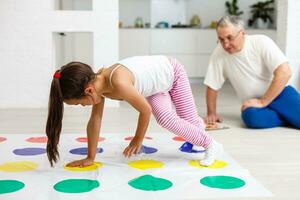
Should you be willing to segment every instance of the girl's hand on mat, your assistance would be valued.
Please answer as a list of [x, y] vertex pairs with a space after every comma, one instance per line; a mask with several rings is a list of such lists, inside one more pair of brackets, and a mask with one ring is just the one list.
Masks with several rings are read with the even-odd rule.
[[94, 162], [94, 160], [89, 158], [84, 158], [86, 159], [77, 160], [67, 164], [66, 166], [69, 167], [84, 167], [92, 165]]
[[212, 126], [216, 124], [218, 122], [222, 122], [223, 120], [223, 119], [220, 115], [216, 114], [210, 114], [206, 116], [204, 120], [205, 120], [206, 127], [207, 126]]
[[261, 99], [253, 98], [254, 99], [250, 99], [246, 100], [243, 102], [241, 110], [243, 111], [248, 108], [251, 107], [260, 108], [265, 107], [265, 106], [262, 100]]
[[144, 139], [141, 139], [135, 136], [134, 138], [133, 136], [133, 138], [128, 146], [128, 148], [127, 146], [123, 152], [123, 155], [128, 158], [132, 156], [132, 154], [139, 154], [142, 144], [142, 140]]

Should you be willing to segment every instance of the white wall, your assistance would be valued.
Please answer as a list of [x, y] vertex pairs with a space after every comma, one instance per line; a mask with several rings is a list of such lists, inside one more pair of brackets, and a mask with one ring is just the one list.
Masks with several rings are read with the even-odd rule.
[[150, 4], [150, 0], [119, 0], [119, 12], [120, 20], [123, 24], [123, 26], [133, 26], [137, 17], [142, 17], [144, 21], [144, 23], [150, 23], [151, 21], [150, 16], [151, 8]]
[[[0, 22], [1, 26], [0, 37], [0, 65], [1, 69], [0, 78], [0, 108], [17, 107], [47, 107], [50, 84], [55, 67], [54, 60], [55, 55], [54, 46], [53, 32], [93, 32], [94, 38], [93, 54], [93, 59], [94, 66], [98, 66], [109, 65], [118, 59], [118, 0], [93, 0], [93, 11], [54, 11], [54, 0], [30, 0], [22, 1], [0, 0]], [[118, 105], [112, 101], [111, 105]]]
[[186, 24], [187, 20], [186, 18], [187, 16], [187, 1], [185, 0], [152, 0], [151, 3], [151, 12], [150, 14], [152, 27], [156, 27], [155, 26], [158, 22], [165, 21], [169, 23], [169, 25], [181, 23], [182, 24]]
[[[185, 21], [189, 24], [190, 20], [193, 15], [197, 14], [201, 19], [202, 25], [205, 27], [210, 25], [211, 21], [217, 21], [221, 16], [227, 15], [226, 11], [225, 2], [228, 0], [119, 0], [120, 4], [120, 21], [122, 21], [124, 26], [130, 26], [134, 25], [134, 21], [136, 17], [142, 17], [144, 20], [144, 22], [148, 22], [152, 21], [152, 27], [154, 27], [156, 22], [160, 15], [164, 16], [164, 20], [167, 19], [172, 24], [178, 21]], [[241, 17], [247, 22], [250, 16], [250, 10], [249, 6], [253, 4], [258, 2], [260, 0], [239, 0], [238, 3], [239, 8], [245, 13]], [[165, 6], [168, 2], [169, 6]], [[171, 15], [173, 18], [169, 19]], [[175, 11], [178, 14], [174, 14]]]
[[135, 20], [138, 17], [142, 17], [144, 23], [150, 22], [153, 28], [157, 22], [162, 21], [167, 21], [172, 24], [173, 23], [177, 23], [178, 21], [185, 22], [186, 20], [186, 0], [119, 0], [120, 16], [120, 20], [124, 26], [122, 27], [134, 26]]
[[289, 62], [293, 72], [293, 75], [290, 83], [294, 86], [300, 91], [300, 45], [299, 47], [300, 41], [300, 26], [299, 22], [300, 14], [300, 0], [278, 0], [278, 21], [277, 25], [278, 29], [277, 34], [278, 42], [280, 46], [285, 52], [289, 60]]
[[[187, 19], [189, 20], [191, 19], [193, 15], [197, 14], [201, 19], [202, 25], [205, 26], [209, 26], [212, 20], [213, 21], [218, 21], [222, 16], [227, 15], [225, 3], [228, 0], [187, 0]], [[253, 4], [258, 2], [260, 0], [239, 0], [238, 2], [239, 10], [244, 12], [241, 16], [242, 20], [243, 18], [245, 22], [246, 25], [248, 23], [247, 22], [250, 17], [250, 10], [249, 6]]]

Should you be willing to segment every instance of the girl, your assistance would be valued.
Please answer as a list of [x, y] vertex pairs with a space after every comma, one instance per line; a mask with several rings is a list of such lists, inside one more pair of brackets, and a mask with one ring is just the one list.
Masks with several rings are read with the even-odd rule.
[[[206, 151], [204, 159], [200, 161], [201, 165], [208, 166], [214, 163], [217, 152], [222, 149], [222, 146], [213, 140], [205, 131], [205, 125], [202, 119], [198, 115], [186, 73], [183, 67], [177, 60], [163, 56], [138, 56], [125, 59], [107, 68], [102, 68], [99, 72], [95, 74], [89, 65], [78, 62], [72, 62], [64, 66], [59, 70], [55, 72], [52, 82], [49, 100], [49, 108], [46, 131], [48, 137], [47, 150], [48, 158], [52, 167], [59, 157], [58, 148], [59, 139], [62, 126], [63, 108], [63, 103], [71, 105], [93, 105], [91, 115], [87, 126], [88, 148], [88, 154], [86, 158], [69, 163], [67, 166], [73, 167], [77, 166], [82, 167], [93, 164], [95, 158], [103, 111], [105, 98], [120, 100], [125, 100], [130, 104], [139, 112], [139, 116], [135, 135], [128, 146], [123, 152], [125, 157], [129, 157], [133, 154], [139, 153], [148, 125], [151, 113], [153, 114], [159, 124], [165, 128], [195, 145], [204, 147]], [[174, 104], [176, 112], [172, 109]]]

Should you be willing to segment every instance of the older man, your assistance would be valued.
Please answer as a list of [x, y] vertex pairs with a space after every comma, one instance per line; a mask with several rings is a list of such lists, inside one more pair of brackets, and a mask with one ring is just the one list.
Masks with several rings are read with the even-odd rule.
[[217, 33], [219, 42], [211, 57], [207, 73], [204, 82], [207, 87], [206, 95], [207, 109], [206, 124], [212, 124], [222, 121], [222, 117], [217, 114], [216, 107], [217, 92], [222, 86], [227, 78], [236, 92], [238, 97], [242, 102], [242, 118], [246, 126], [250, 128], [268, 128], [287, 125], [300, 129], [300, 95], [292, 86], [286, 86], [292, 74], [286, 57], [274, 42], [266, 36], [262, 35], [249, 35], [245, 34], [242, 20], [235, 16], [225, 16], [218, 22]]

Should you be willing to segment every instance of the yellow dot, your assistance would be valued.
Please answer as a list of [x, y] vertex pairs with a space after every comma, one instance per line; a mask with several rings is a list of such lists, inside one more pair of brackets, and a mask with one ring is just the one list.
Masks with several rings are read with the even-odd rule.
[[161, 168], [165, 165], [163, 163], [158, 161], [152, 160], [136, 160], [138, 161], [133, 161], [128, 163], [128, 165], [134, 168], [140, 169], [142, 170], [154, 168]]
[[103, 166], [104, 165], [100, 162], [94, 162], [92, 165], [84, 167], [67, 167], [65, 164], [64, 169], [71, 171], [89, 171], [96, 170], [98, 168]]
[[198, 160], [190, 160], [189, 162], [189, 166], [190, 165], [194, 167], [201, 168], [207, 168], [216, 169], [223, 168], [227, 166], [227, 163], [223, 161], [217, 160], [211, 165], [209, 166], [204, 166], [200, 165]]
[[18, 162], [8, 162], [2, 165], [0, 165], [0, 171], [11, 172], [20, 172], [33, 170], [37, 168], [38, 166], [39, 165], [33, 162], [27, 161], [20, 161]]

